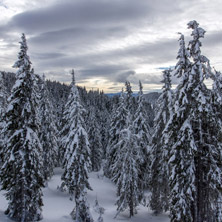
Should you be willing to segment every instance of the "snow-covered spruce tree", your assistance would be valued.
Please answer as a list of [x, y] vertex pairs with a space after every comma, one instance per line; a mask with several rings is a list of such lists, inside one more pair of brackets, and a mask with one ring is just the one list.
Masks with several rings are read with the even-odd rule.
[[[192, 69], [191, 73], [196, 80], [200, 82], [198, 86], [194, 83], [194, 93], [193, 98], [196, 98], [197, 103], [194, 112], [194, 124], [193, 128], [195, 133], [196, 144], [198, 144], [197, 151], [195, 158], [196, 170], [195, 174], [196, 178], [195, 184], [197, 189], [196, 198], [196, 209], [195, 213], [197, 221], [214, 221], [213, 216], [215, 213], [215, 203], [218, 197], [221, 199], [221, 179], [219, 175], [221, 175], [221, 165], [222, 161], [221, 150], [221, 144], [222, 140], [221, 133], [221, 127], [219, 119], [213, 109], [209, 96], [209, 90], [207, 90], [203, 80], [212, 75], [209, 60], [201, 54], [200, 46], [202, 45], [199, 39], [204, 37], [205, 32], [195, 20], [188, 23], [188, 28], [193, 29], [192, 33], [193, 39], [189, 43], [190, 53], [193, 59]], [[218, 221], [218, 218], [214, 219]]]
[[133, 97], [133, 93], [131, 85], [129, 81], [126, 81], [125, 84], [125, 98], [126, 110], [127, 108], [130, 112], [132, 116], [132, 119], [134, 115], [137, 107], [137, 103], [135, 97]]
[[34, 95], [32, 94], [33, 80], [31, 69], [31, 63], [27, 54], [27, 45], [25, 35], [22, 33], [22, 39], [17, 61], [14, 66], [15, 68], [19, 68], [16, 75], [16, 82], [12, 90], [12, 94], [9, 98], [9, 103], [6, 112], [6, 125], [4, 128], [4, 133], [6, 140], [4, 144], [4, 162], [0, 172], [1, 182], [1, 189], [6, 191], [6, 198], [9, 202], [8, 207], [5, 213], [14, 220], [21, 222], [37, 221], [41, 219], [42, 195], [41, 187], [43, 186], [43, 173], [42, 146], [38, 137], [39, 127], [36, 117], [36, 111], [37, 104]]
[[120, 133], [122, 129], [124, 129], [126, 125], [126, 121], [128, 113], [125, 102], [123, 90], [120, 97], [120, 99], [119, 103], [117, 107], [117, 108], [113, 110], [113, 116], [112, 116], [110, 128], [109, 133], [109, 140], [107, 150], [107, 154], [105, 168], [104, 174], [105, 173], [107, 177], [112, 178], [113, 176], [111, 172], [111, 166], [114, 164], [117, 153], [117, 149], [116, 145], [119, 141], [120, 137]]
[[88, 123], [89, 123], [88, 130], [88, 135], [90, 147], [91, 155], [90, 157], [92, 165], [92, 171], [99, 171], [101, 168], [102, 159], [103, 155], [102, 145], [101, 142], [100, 127], [97, 121], [95, 110], [92, 106], [89, 112]]
[[181, 77], [181, 81], [177, 87], [175, 93], [175, 102], [173, 108], [174, 112], [173, 112], [164, 132], [166, 146], [167, 144], [169, 148], [169, 163], [170, 167], [169, 171], [170, 199], [171, 222], [184, 221], [193, 221], [194, 198], [193, 196], [196, 192], [195, 185], [195, 175], [194, 177], [195, 169], [194, 158], [195, 146], [194, 137], [191, 125], [191, 122], [189, 114], [191, 107], [190, 108], [191, 89], [189, 89], [189, 76], [191, 72], [191, 62], [189, 61], [188, 54], [185, 49], [185, 44], [183, 35], [181, 35], [180, 40], [180, 49], [178, 53], [177, 59], [179, 60], [176, 66], [177, 76]]
[[7, 104], [7, 97], [8, 93], [7, 93], [4, 81], [3, 72], [0, 72], [0, 119], [1, 117], [0, 121], [2, 118], [2, 117], [4, 114], [6, 110]]
[[106, 150], [108, 142], [109, 134], [110, 119], [111, 107], [111, 102], [109, 97], [102, 92], [104, 91], [100, 92], [97, 100], [98, 100], [96, 108], [98, 110], [99, 108], [99, 111], [96, 116], [97, 118], [97, 123], [98, 123], [100, 127], [99, 128], [101, 140], [99, 141], [101, 141], [103, 158], [107, 157], [106, 156]]
[[167, 151], [164, 145], [164, 138], [162, 138], [163, 132], [166, 125], [170, 117], [172, 108], [173, 98], [173, 93], [171, 89], [171, 70], [164, 70], [163, 73], [163, 79], [162, 81], [163, 85], [162, 92], [157, 102], [156, 115], [154, 121], [154, 131], [150, 145], [151, 147], [150, 153], [151, 159], [150, 173], [150, 177], [148, 182], [150, 186], [151, 195], [150, 204], [151, 209], [152, 209], [156, 215], [164, 210], [168, 210], [169, 189], [168, 188], [168, 165], [167, 161], [166, 156]]
[[53, 175], [53, 170], [57, 163], [58, 159], [58, 145], [57, 136], [58, 134], [56, 126], [54, 121], [55, 119], [53, 112], [53, 107], [51, 102], [49, 98], [49, 92], [46, 85], [45, 81], [45, 77], [43, 74], [43, 78], [40, 81], [40, 106], [39, 104], [40, 118], [41, 127], [40, 134], [40, 138], [43, 148], [44, 171], [44, 179], [47, 180]]
[[90, 209], [89, 204], [87, 200], [87, 192], [85, 186], [83, 185], [78, 191], [77, 189], [75, 196], [76, 196], [75, 200], [76, 204], [76, 206], [72, 212], [71, 213], [72, 218], [77, 222], [92, 222], [94, 221], [90, 212]]
[[148, 171], [150, 163], [149, 149], [149, 145], [151, 136], [151, 129], [148, 123], [147, 118], [148, 120], [147, 115], [144, 105], [143, 90], [142, 84], [139, 80], [139, 89], [137, 107], [134, 117], [133, 125], [134, 133], [137, 135], [138, 139], [138, 143], [139, 149], [138, 151], [140, 155], [141, 167], [140, 171], [141, 173], [140, 177], [143, 184], [140, 185], [143, 187], [147, 187], [147, 182], [149, 173]]
[[[222, 74], [219, 72], [215, 70], [215, 75], [211, 75], [212, 79], [213, 77], [213, 82], [211, 98], [211, 103], [213, 104], [214, 110], [215, 115], [218, 117], [218, 121], [221, 127], [222, 127]], [[220, 196], [219, 195], [218, 200], [216, 206], [217, 210], [216, 211], [216, 217], [219, 221], [222, 217], [222, 215], [221, 202], [222, 200]], [[221, 132], [222, 130], [222, 129], [220, 130]]]
[[[78, 97], [78, 103], [79, 101], [79, 93], [77, 88], [75, 85], [75, 80], [74, 71], [72, 68], [71, 74], [73, 77], [72, 82], [70, 86], [70, 92], [62, 114], [61, 121], [60, 125], [62, 125], [61, 130], [59, 134], [60, 139], [59, 146], [59, 154], [58, 152], [59, 157], [58, 158], [60, 163], [64, 168], [64, 157], [66, 150], [67, 138], [71, 127], [74, 114], [71, 107], [73, 107], [76, 102], [77, 99], [74, 97]], [[74, 89], [73, 87], [74, 84]]]
[[8, 93], [7, 93], [5, 85], [3, 76], [3, 72], [0, 72], [0, 165], [2, 162], [2, 160], [4, 152], [2, 152], [3, 150], [3, 144], [4, 136], [2, 132], [3, 129], [5, 124], [5, 118], [4, 118], [7, 106], [7, 101]]
[[[221, 121], [222, 122], [222, 78], [222, 74], [218, 71], [215, 70], [215, 75], [211, 75], [211, 76], [213, 79], [212, 93], [211, 102], [214, 106], [214, 111], [218, 117], [220, 122]], [[221, 125], [222, 127], [222, 124], [221, 122]]]
[[106, 151], [109, 139], [109, 134], [110, 118], [110, 113], [112, 112], [108, 112], [107, 108], [104, 107], [100, 113], [99, 116], [99, 120], [100, 128], [99, 126], [100, 130], [101, 140], [103, 159], [106, 157]]
[[116, 203], [117, 207], [117, 216], [121, 212], [129, 208], [130, 213], [130, 217], [134, 215], [135, 210], [141, 201], [143, 196], [143, 187], [141, 186], [142, 182], [140, 177], [141, 173], [141, 164], [143, 163], [141, 157], [140, 148], [138, 145], [138, 137], [134, 134], [134, 130], [132, 125], [131, 118], [129, 112], [127, 118], [127, 123], [124, 129], [120, 133], [120, 137], [119, 142], [115, 145], [116, 147], [117, 153], [115, 161], [112, 166], [112, 175], [114, 175], [112, 179], [117, 185], [117, 194], [118, 198]]
[[82, 221], [87, 221], [83, 218], [87, 218], [89, 217], [87, 208], [86, 189], [91, 189], [90, 185], [88, 181], [88, 173], [91, 168], [90, 154], [90, 150], [89, 146], [88, 137], [86, 130], [85, 122], [83, 116], [86, 111], [80, 103], [80, 100], [78, 90], [75, 84], [74, 71], [72, 73], [72, 80], [71, 89], [66, 108], [65, 112], [67, 120], [71, 122], [69, 130], [67, 134], [63, 140], [63, 147], [65, 151], [63, 164], [64, 172], [61, 178], [62, 179], [62, 183], [61, 187], [67, 187], [68, 190], [71, 196], [71, 198], [75, 198], [76, 205], [75, 216], [77, 222]]
[[210, 95], [209, 91], [204, 83], [204, 79], [210, 76], [209, 61], [206, 57], [201, 55], [200, 47], [201, 43], [199, 39], [204, 37], [205, 30], [198, 27], [197, 21], [192, 21], [188, 23], [188, 27], [193, 29], [192, 35], [194, 39], [189, 42], [190, 54], [194, 62], [189, 62], [188, 58], [185, 56], [186, 61], [180, 66], [181, 72], [181, 81], [176, 90], [175, 96], [174, 111], [168, 123], [165, 131], [166, 139], [165, 143], [171, 148], [169, 153], [170, 157], [169, 159], [170, 185], [171, 193], [170, 202], [171, 222], [177, 222], [182, 221], [187, 222], [216, 221], [218, 220], [214, 217], [216, 208], [215, 204], [221, 194], [220, 188], [221, 178], [220, 180], [221, 171], [220, 167], [221, 163], [221, 127], [210, 102]]
[[104, 214], [105, 210], [102, 206], [100, 206], [97, 198], [96, 197], [95, 204], [93, 207], [94, 211], [99, 214], [99, 216], [97, 220], [97, 222], [104, 222], [102, 215]]

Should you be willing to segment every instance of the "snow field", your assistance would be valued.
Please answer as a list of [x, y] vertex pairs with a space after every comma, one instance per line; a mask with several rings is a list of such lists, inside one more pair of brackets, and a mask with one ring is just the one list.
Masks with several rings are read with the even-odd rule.
[[[103, 215], [104, 222], [119, 222], [123, 221], [138, 222], [168, 222], [170, 221], [167, 214], [163, 214], [158, 216], [154, 216], [151, 211], [149, 211], [147, 207], [141, 206], [137, 207], [138, 214], [131, 218], [129, 218], [129, 212], [127, 211], [121, 213], [114, 219], [116, 212], [116, 188], [114, 184], [100, 173], [96, 172], [92, 172], [89, 176], [90, 176], [89, 182], [93, 189], [93, 191], [88, 191], [88, 200], [90, 204], [90, 212], [92, 213], [94, 221], [96, 222], [99, 216], [100, 215], [93, 210], [94, 203], [97, 197], [100, 206], [106, 209]], [[61, 177], [63, 170], [60, 168], [55, 168], [53, 177], [48, 183], [47, 187], [43, 189], [43, 200], [44, 204], [43, 209], [43, 220], [40, 222], [73, 222], [70, 213], [73, 209], [75, 205], [74, 201], [70, 201], [68, 193], [59, 191], [57, 187], [61, 185]], [[4, 213], [7, 207], [7, 201], [4, 196], [4, 192], [0, 192], [0, 222], [12, 222]]]

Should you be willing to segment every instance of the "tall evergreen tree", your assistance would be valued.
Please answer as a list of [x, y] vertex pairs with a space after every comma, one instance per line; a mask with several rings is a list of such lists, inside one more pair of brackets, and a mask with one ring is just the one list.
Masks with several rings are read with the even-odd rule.
[[99, 128], [100, 130], [101, 140], [103, 159], [106, 157], [106, 151], [109, 139], [109, 134], [110, 118], [110, 113], [108, 109], [103, 108], [101, 113], [100, 114], [99, 119], [99, 123], [100, 127]]
[[105, 170], [105, 174], [110, 178], [113, 176], [111, 172], [111, 167], [114, 163], [117, 153], [117, 149], [116, 145], [119, 141], [120, 137], [120, 134], [121, 130], [125, 128], [126, 124], [126, 120], [128, 111], [127, 111], [125, 103], [124, 95], [123, 91], [122, 91], [117, 109], [113, 112], [113, 116], [111, 122], [111, 124], [109, 132], [109, 141], [107, 149], [107, 153]]
[[[211, 102], [214, 106], [214, 107], [215, 112], [219, 119], [219, 121], [222, 121], [222, 74], [219, 72], [215, 70], [215, 75], [211, 75], [211, 78], [213, 78], [212, 95]], [[221, 125], [222, 127], [222, 122]]]
[[42, 79], [40, 79], [40, 104], [39, 106], [41, 127], [40, 134], [40, 139], [42, 143], [43, 149], [44, 171], [44, 176], [45, 180], [50, 179], [53, 174], [53, 170], [56, 165], [57, 165], [58, 157], [58, 145], [57, 136], [58, 134], [56, 126], [54, 121], [55, 119], [53, 112], [53, 109], [52, 104], [49, 98], [49, 92], [46, 85], [45, 81], [45, 77], [44, 74]]
[[190, 119], [187, 120], [189, 109], [189, 105], [188, 96], [190, 99], [191, 92], [189, 89], [189, 76], [191, 72], [191, 63], [186, 52], [185, 48], [185, 44], [183, 35], [181, 35], [180, 40], [180, 49], [177, 57], [179, 60], [177, 64], [176, 69], [178, 77], [181, 77], [181, 83], [177, 86], [175, 94], [174, 112], [169, 121], [165, 130], [166, 142], [170, 148], [169, 157], [170, 155], [169, 163], [170, 165], [169, 178], [171, 193], [170, 198], [171, 204], [170, 208], [171, 212], [171, 221], [193, 221], [192, 209], [193, 207], [193, 196], [196, 191], [194, 183], [194, 177], [195, 169], [194, 158], [193, 158], [195, 150], [193, 146], [194, 140]]
[[126, 101], [126, 108], [130, 110], [132, 109], [132, 94], [133, 94], [131, 85], [129, 81], [126, 81], [125, 84], [125, 90], [126, 94], [125, 98], [126, 96], [125, 101], [126, 99], [125, 103]]
[[[221, 127], [222, 127], [222, 74], [219, 72], [215, 70], [215, 75], [211, 75], [212, 80], [213, 78], [213, 83], [211, 97], [211, 102], [213, 106], [215, 115], [217, 116], [218, 122]], [[222, 213], [221, 204], [222, 201], [221, 196], [218, 196], [218, 200], [216, 206], [216, 217], [218, 221], [220, 221], [222, 217]], [[222, 129], [219, 130], [222, 131]]]
[[134, 133], [133, 126], [132, 126], [130, 114], [128, 114], [127, 119], [127, 124], [124, 129], [120, 133], [120, 138], [119, 142], [115, 145], [116, 147], [117, 153], [115, 161], [112, 166], [112, 175], [114, 175], [112, 179], [117, 185], [117, 194], [118, 198], [116, 203], [117, 207], [117, 216], [121, 212], [129, 208], [130, 212], [130, 217], [134, 215], [135, 209], [139, 204], [143, 196], [143, 187], [141, 187], [142, 182], [142, 178], [140, 178], [141, 172], [140, 173], [142, 161], [140, 152], [140, 148], [138, 145], [138, 137]]
[[[70, 87], [71, 87], [67, 102], [65, 104], [62, 116], [61, 121], [62, 128], [60, 132], [59, 155], [59, 161], [64, 168], [64, 164], [66, 148], [68, 134], [70, 130], [71, 127], [74, 114], [72, 111], [73, 110], [69, 107], [73, 107], [76, 102], [77, 98], [76, 98], [77, 96], [79, 101], [79, 95], [77, 87], [75, 85], [75, 81], [74, 70], [72, 70], [71, 73], [73, 77], [72, 78], [72, 82]], [[74, 85], [75, 87], [72, 86]]]
[[0, 72], [0, 163], [2, 163], [2, 160], [4, 152], [2, 152], [3, 150], [3, 144], [4, 136], [2, 132], [3, 129], [5, 124], [5, 118], [4, 118], [7, 106], [7, 101], [8, 93], [7, 93], [5, 85], [3, 76], [3, 72]]
[[194, 39], [189, 42], [190, 54], [193, 60], [191, 63], [187, 62], [182, 71], [183, 74], [181, 83], [178, 85], [175, 96], [174, 111], [167, 125], [166, 131], [167, 145], [171, 147], [169, 163], [170, 167], [171, 208], [171, 222], [188, 221], [198, 222], [205, 221], [217, 221], [214, 216], [215, 214], [215, 204], [221, 194], [220, 188], [221, 162], [221, 127], [215, 114], [210, 99], [210, 95], [209, 91], [204, 83], [204, 79], [210, 76], [209, 60], [204, 56], [202, 56], [200, 48], [201, 44], [200, 39], [204, 37], [205, 32], [195, 20], [188, 23], [188, 28], [193, 29], [192, 35]]
[[81, 188], [77, 190], [75, 196], [76, 206], [72, 212], [71, 214], [73, 219], [77, 222], [92, 222], [94, 221], [90, 212], [89, 204], [87, 200], [87, 192], [85, 187], [83, 185]]
[[42, 146], [38, 137], [39, 127], [36, 115], [37, 103], [32, 91], [33, 83], [33, 78], [31, 70], [31, 63], [27, 54], [27, 45], [25, 35], [22, 33], [22, 39], [17, 61], [14, 66], [15, 68], [19, 68], [16, 75], [16, 82], [12, 90], [12, 94], [9, 98], [9, 104], [6, 113], [6, 125], [4, 129], [4, 133], [6, 140], [4, 144], [4, 162], [0, 172], [1, 180], [1, 189], [6, 191], [6, 197], [9, 202], [6, 214], [11, 218], [17, 221], [24, 222], [37, 221], [41, 219], [42, 195], [41, 187], [43, 186], [43, 175], [42, 171], [43, 167], [42, 154]]
[[91, 108], [89, 112], [88, 125], [89, 123], [88, 130], [88, 135], [90, 147], [91, 155], [90, 157], [92, 165], [92, 171], [99, 171], [101, 168], [102, 161], [103, 155], [102, 145], [101, 142], [100, 127], [97, 121], [96, 114], [94, 108]]
[[163, 131], [170, 117], [172, 109], [173, 95], [171, 88], [171, 77], [170, 70], [164, 70], [163, 73], [163, 78], [162, 82], [163, 84], [162, 92], [157, 102], [156, 114], [154, 122], [154, 132], [152, 138], [150, 154], [151, 152], [151, 156], [150, 179], [149, 181], [150, 185], [151, 196], [150, 205], [152, 210], [157, 214], [164, 210], [168, 210], [168, 197], [169, 193], [168, 184], [168, 174], [167, 165], [168, 167], [166, 156], [167, 158], [167, 151], [164, 145]]
[[145, 188], [147, 186], [146, 183], [149, 173], [150, 158], [149, 153], [149, 146], [151, 135], [151, 129], [148, 123], [147, 113], [146, 112], [144, 104], [143, 89], [142, 84], [139, 80], [139, 89], [137, 107], [134, 117], [133, 126], [134, 132], [137, 136], [138, 145], [139, 149], [138, 151], [140, 155], [140, 159], [141, 163], [140, 170], [141, 174], [140, 175], [141, 181], [144, 183], [140, 185]]
[[134, 116], [137, 106], [137, 102], [134, 96], [133, 97], [133, 93], [131, 85], [129, 81], [126, 81], [125, 84], [125, 99], [126, 107], [130, 112], [132, 116], [131, 118], [132, 118], [133, 120]]
[[4, 114], [6, 110], [7, 104], [7, 94], [9, 93], [7, 93], [5, 85], [4, 80], [3, 72], [0, 72], [0, 117], [1, 119]]
[[88, 181], [88, 173], [91, 168], [90, 151], [87, 132], [83, 116], [86, 111], [85, 110], [80, 103], [80, 100], [78, 90], [75, 84], [74, 71], [72, 73], [72, 81], [70, 94], [66, 106], [67, 110], [65, 112], [67, 120], [71, 122], [69, 130], [63, 141], [63, 145], [65, 151], [63, 163], [64, 168], [64, 172], [62, 176], [62, 187], [67, 187], [72, 199], [75, 198], [76, 205], [76, 209], [73, 217], [74, 217], [77, 222], [82, 221], [86, 221], [86, 218], [90, 217], [88, 210], [87, 211], [86, 189], [91, 189], [90, 185]]

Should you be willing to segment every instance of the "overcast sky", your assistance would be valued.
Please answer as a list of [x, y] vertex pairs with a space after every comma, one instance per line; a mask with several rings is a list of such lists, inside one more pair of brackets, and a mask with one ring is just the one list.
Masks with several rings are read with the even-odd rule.
[[133, 89], [137, 90], [138, 81], [141, 80], [144, 86], [144, 90], [151, 91], [161, 89], [162, 69], [175, 65], [178, 48], [178, 32], [184, 33], [187, 44], [190, 39], [191, 30], [187, 30], [187, 23], [192, 20], [196, 20], [202, 28], [207, 31], [203, 40], [202, 53], [210, 59], [212, 66], [222, 71], [222, 0], [98, 0], [0, 0], [0, 70], [15, 71], [12, 67], [17, 58], [21, 33], [26, 34], [29, 49], [28, 53], [36, 73], [40, 74], [45, 73], [47, 78], [69, 83], [71, 79], [70, 70], [74, 67], [78, 84], [90, 88], [99, 88], [109, 92], [120, 91], [126, 79], [133, 84]]

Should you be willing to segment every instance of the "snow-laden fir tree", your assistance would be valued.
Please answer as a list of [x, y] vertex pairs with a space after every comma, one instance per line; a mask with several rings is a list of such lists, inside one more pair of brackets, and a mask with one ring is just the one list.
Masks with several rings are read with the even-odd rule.
[[[196, 179], [195, 183], [197, 191], [196, 196], [196, 204], [195, 215], [197, 221], [209, 221], [218, 220], [218, 218], [213, 219], [215, 212], [215, 203], [219, 197], [221, 200], [221, 165], [222, 161], [221, 150], [221, 127], [219, 119], [213, 109], [209, 95], [209, 91], [204, 83], [204, 80], [212, 75], [211, 69], [209, 61], [205, 56], [201, 55], [200, 47], [202, 45], [199, 39], [204, 37], [205, 32], [195, 20], [188, 23], [188, 28], [193, 30], [191, 35], [194, 39], [189, 42], [190, 53], [193, 60], [191, 74], [193, 82], [193, 99], [196, 103], [196, 108], [193, 112], [194, 123], [193, 124], [193, 129], [195, 133], [195, 138], [197, 146], [197, 151], [195, 157], [196, 171], [195, 173]], [[199, 82], [198, 86], [196, 82]]]
[[[222, 126], [222, 74], [218, 71], [215, 70], [215, 75], [211, 75], [212, 79], [213, 77], [213, 82], [211, 98], [211, 104], [212, 102], [214, 109], [214, 113], [217, 115], [218, 119], [219, 123], [220, 121], [220, 126]], [[218, 200], [216, 206], [217, 210], [216, 211], [216, 218], [220, 221], [222, 218], [222, 211], [221, 206], [222, 200], [220, 196], [219, 195]], [[221, 132], [222, 130], [222, 129], [220, 130]]]
[[55, 117], [53, 112], [53, 108], [52, 104], [50, 100], [49, 92], [47, 88], [45, 80], [45, 76], [43, 74], [43, 78], [40, 81], [40, 103], [39, 107], [40, 117], [41, 128], [40, 133], [40, 138], [43, 148], [44, 171], [44, 176], [45, 180], [48, 180], [53, 174], [53, 170], [56, 165], [57, 165], [58, 157], [58, 142], [57, 138], [58, 134], [57, 129], [55, 123]]
[[221, 126], [210, 102], [210, 93], [205, 84], [204, 79], [210, 76], [209, 61], [206, 57], [201, 55], [200, 45], [201, 46], [200, 38], [203, 38], [205, 31], [201, 28], [195, 20], [188, 23], [188, 28], [193, 29], [192, 35], [194, 39], [189, 42], [189, 49], [193, 62], [190, 62], [186, 56], [184, 56], [183, 64], [176, 70], [181, 69], [181, 81], [176, 90], [175, 94], [174, 111], [167, 125], [165, 132], [166, 139], [165, 143], [170, 147], [169, 157], [170, 187], [171, 191], [170, 200], [170, 216], [172, 222], [177, 222], [182, 221], [187, 222], [218, 221], [215, 217], [216, 206], [216, 202], [221, 195], [220, 186], [221, 181], [220, 177], [221, 173]]
[[222, 74], [218, 71], [215, 70], [215, 74], [210, 76], [213, 78], [213, 82], [211, 100], [212, 100], [211, 102], [214, 106], [214, 111], [219, 118], [219, 121], [222, 121]]
[[3, 72], [0, 72], [0, 119], [1, 117], [0, 121], [2, 118], [2, 117], [4, 114], [6, 110], [7, 104], [7, 95], [8, 95], [5, 85], [4, 81]]
[[133, 95], [133, 93], [131, 85], [129, 81], [126, 81], [125, 84], [125, 99], [126, 107], [130, 112], [132, 116], [132, 119], [135, 118], [133, 117], [137, 108], [137, 103], [136, 99]]
[[66, 113], [67, 122], [70, 121], [70, 126], [69, 130], [67, 134], [63, 139], [63, 149], [65, 150], [63, 164], [64, 172], [61, 178], [62, 182], [61, 188], [66, 187], [71, 195], [71, 198], [75, 198], [76, 205], [75, 216], [77, 222], [82, 221], [87, 221], [83, 218], [89, 218], [87, 207], [86, 193], [86, 189], [91, 189], [90, 185], [88, 181], [88, 175], [90, 168], [91, 170], [90, 151], [88, 136], [86, 130], [86, 126], [83, 117], [86, 111], [80, 103], [80, 100], [78, 90], [75, 84], [74, 71], [72, 73], [72, 81], [70, 94], [66, 106], [65, 115]]
[[100, 127], [99, 127], [101, 138], [101, 142], [103, 154], [103, 158], [107, 157], [106, 156], [106, 150], [108, 142], [109, 136], [110, 117], [111, 109], [111, 105], [112, 105], [109, 97], [102, 92], [104, 91], [100, 92], [98, 100], [98, 104], [96, 107], [97, 111], [99, 107], [99, 111], [97, 114], [97, 121]]
[[[64, 157], [66, 150], [65, 148], [66, 146], [68, 134], [70, 130], [71, 127], [74, 114], [71, 109], [70, 107], [73, 107], [76, 102], [76, 97], [78, 97], [78, 103], [79, 101], [79, 93], [77, 88], [75, 85], [75, 80], [74, 71], [72, 68], [71, 75], [73, 76], [72, 78], [72, 82], [70, 86], [70, 92], [66, 103], [63, 111], [60, 125], [62, 125], [62, 126], [59, 137], [60, 137], [59, 148], [59, 160], [60, 164], [64, 167]], [[74, 89], [73, 87], [74, 84]]]
[[147, 183], [149, 172], [150, 159], [149, 154], [149, 145], [151, 137], [151, 129], [148, 123], [147, 113], [146, 112], [144, 104], [143, 89], [142, 83], [139, 80], [139, 88], [138, 97], [137, 108], [135, 112], [133, 124], [134, 133], [137, 135], [138, 139], [139, 152], [140, 156], [141, 167], [140, 171], [141, 173], [140, 177], [143, 184], [140, 185], [143, 187], [147, 187]]
[[104, 222], [102, 215], [104, 214], [105, 210], [104, 208], [100, 206], [97, 198], [96, 197], [95, 204], [93, 207], [94, 211], [99, 214], [99, 216], [97, 220], [97, 222]]
[[133, 94], [131, 85], [129, 81], [126, 81], [125, 84], [125, 91], [126, 93], [125, 98], [126, 108], [132, 112], [132, 104], [133, 106], [132, 102], [133, 104], [132, 99], [132, 94]]
[[89, 112], [88, 123], [88, 135], [90, 147], [91, 155], [90, 157], [92, 166], [92, 171], [98, 171], [101, 169], [101, 165], [103, 156], [103, 152], [102, 148], [100, 130], [100, 126], [97, 121], [96, 115], [96, 111], [94, 110], [92, 106]]
[[[70, 86], [70, 91], [66, 104], [64, 105], [64, 109], [62, 114], [61, 121], [60, 126], [61, 124], [61, 130], [59, 133], [59, 139], [60, 137], [59, 145], [58, 160], [62, 167], [64, 167], [65, 154], [66, 150], [66, 146], [68, 134], [70, 130], [72, 124], [72, 120], [74, 115], [71, 111], [71, 108], [75, 102], [76, 103], [74, 99], [76, 97], [76, 93], [79, 99], [79, 94], [78, 90], [76, 86], [73, 88], [73, 85], [75, 85], [75, 76], [74, 71], [72, 68], [71, 75], [73, 76], [72, 78], [72, 82]], [[74, 91], [72, 90], [74, 89]]]
[[4, 128], [5, 143], [4, 141], [4, 162], [0, 172], [1, 180], [1, 189], [6, 191], [5, 196], [8, 201], [8, 207], [5, 213], [14, 220], [21, 222], [37, 221], [41, 219], [41, 209], [43, 204], [41, 187], [43, 186], [43, 173], [42, 146], [38, 137], [39, 127], [36, 115], [37, 103], [32, 91], [33, 83], [33, 78], [31, 70], [31, 63], [27, 54], [27, 45], [25, 35], [22, 33], [20, 51], [18, 55], [18, 60], [13, 67], [18, 68], [16, 76], [16, 82], [12, 90], [12, 94], [9, 98], [9, 103], [6, 112], [6, 125]]
[[111, 172], [111, 166], [114, 164], [117, 153], [117, 148], [116, 144], [118, 143], [120, 138], [120, 134], [121, 130], [125, 128], [126, 124], [126, 120], [127, 118], [128, 112], [126, 108], [125, 102], [124, 95], [123, 91], [122, 91], [119, 102], [117, 108], [113, 110], [113, 116], [112, 116], [110, 128], [109, 133], [109, 140], [107, 149], [107, 153], [105, 169], [105, 173], [107, 177], [112, 178], [113, 176]]
[[116, 145], [117, 154], [114, 162], [112, 166], [112, 173], [113, 177], [112, 180], [116, 183], [117, 187], [117, 194], [118, 198], [116, 203], [117, 207], [117, 215], [124, 210], [129, 209], [130, 217], [134, 216], [136, 208], [140, 203], [143, 197], [143, 187], [141, 186], [142, 182], [141, 174], [140, 169], [141, 171], [141, 164], [143, 163], [141, 157], [141, 149], [138, 145], [138, 137], [134, 134], [134, 130], [132, 125], [130, 112], [127, 116], [127, 123], [124, 129], [120, 133], [120, 137], [119, 141]]
[[175, 69], [178, 77], [181, 77], [181, 81], [176, 89], [175, 96], [175, 103], [173, 109], [174, 111], [168, 123], [165, 131], [166, 143], [169, 148], [169, 163], [170, 167], [169, 174], [170, 190], [171, 194], [170, 197], [170, 201], [171, 221], [193, 221], [192, 209], [194, 206], [194, 200], [193, 196], [196, 191], [195, 186], [195, 179], [194, 174], [195, 172], [194, 155], [195, 150], [193, 146], [195, 144], [190, 120], [189, 115], [190, 107], [188, 97], [191, 97], [191, 93], [193, 93], [189, 91], [189, 77], [191, 70], [191, 63], [188, 57], [188, 53], [186, 52], [184, 38], [182, 34], [179, 40], [180, 43], [180, 47], [177, 58], [179, 60], [177, 64]]
[[2, 152], [3, 146], [4, 135], [3, 135], [2, 131], [5, 124], [5, 119], [4, 117], [7, 105], [7, 100], [8, 94], [6, 90], [3, 74], [3, 72], [0, 72], [0, 163], [1, 165], [3, 156], [1, 155], [5, 154]]
[[87, 194], [86, 187], [83, 185], [81, 188], [76, 191], [75, 198], [76, 207], [74, 209], [71, 213], [72, 218], [76, 221], [74, 222], [92, 222], [94, 221], [90, 212], [90, 209], [89, 204], [87, 198]]
[[168, 174], [167, 151], [167, 147], [164, 146], [164, 138], [162, 137], [164, 129], [170, 117], [172, 109], [173, 97], [173, 93], [171, 89], [171, 70], [164, 70], [163, 73], [163, 79], [162, 81], [163, 85], [162, 92], [157, 102], [156, 115], [154, 121], [154, 131], [150, 145], [151, 147], [150, 153], [151, 159], [150, 173], [150, 177], [148, 182], [150, 186], [151, 195], [150, 204], [151, 209], [157, 214], [164, 210], [168, 210], [168, 200], [169, 196], [168, 181]]
[[99, 120], [100, 128], [99, 126], [101, 138], [102, 151], [104, 152], [102, 152], [103, 156], [101, 157], [105, 158], [106, 156], [106, 151], [109, 139], [109, 134], [110, 118], [110, 112], [108, 112], [107, 108], [103, 108], [99, 115]]

